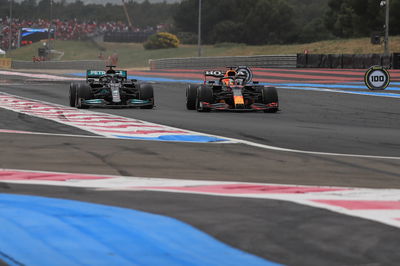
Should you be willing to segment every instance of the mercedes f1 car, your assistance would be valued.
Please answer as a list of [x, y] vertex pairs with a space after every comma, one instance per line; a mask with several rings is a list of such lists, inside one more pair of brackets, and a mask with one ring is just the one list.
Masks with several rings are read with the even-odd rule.
[[152, 109], [154, 106], [154, 98], [153, 87], [149, 84], [142, 84], [134, 79], [127, 79], [127, 70], [114, 70], [114, 66], [107, 66], [108, 70], [86, 70], [86, 83], [71, 83], [69, 93], [69, 102], [71, 107], [83, 108], [96, 107], [137, 107], [143, 109]]
[[[279, 111], [279, 104], [277, 91], [275, 87], [268, 87], [261, 85], [257, 82], [252, 80], [253, 76], [252, 71], [247, 67], [242, 66], [240, 67], [229, 67], [225, 73], [222, 71], [204, 71], [204, 84], [190, 84], [186, 90], [186, 106], [188, 110], [196, 110], [200, 112], [207, 112], [212, 110], [229, 111], [262, 111], [272, 113]], [[214, 78], [213, 80], [207, 80], [208, 76]]]

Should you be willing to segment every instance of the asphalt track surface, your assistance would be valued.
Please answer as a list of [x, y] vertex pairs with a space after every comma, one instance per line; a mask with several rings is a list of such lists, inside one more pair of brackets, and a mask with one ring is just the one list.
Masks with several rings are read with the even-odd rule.
[[[273, 151], [240, 144], [206, 144], [116, 140], [106, 139], [0, 133], [0, 144], [2, 148], [0, 164], [2, 168], [151, 177], [292, 184], [344, 186], [380, 188], [400, 188], [400, 160], [395, 160], [319, 155]], [[247, 199], [157, 192], [110, 192], [61, 187], [32, 186], [1, 183], [0, 193], [26, 194], [79, 200], [123, 207], [171, 216], [188, 223], [230, 245], [275, 262], [291, 265], [397, 265], [400, 258], [397, 247], [400, 240], [399, 229], [373, 222], [282, 201]], [[399, 99], [325, 92], [279, 89], [281, 111], [276, 114], [252, 113], [200, 113], [185, 110], [185, 83], [156, 83], [155, 90], [157, 107], [153, 110], [123, 109], [94, 109], [99, 112], [105, 112], [195, 131], [251, 141], [262, 144], [292, 149], [322, 152], [384, 156], [400, 156], [400, 116]], [[29, 98], [60, 104], [67, 105], [68, 84], [28, 80], [7, 77], [0, 87], [0, 91]], [[5, 129], [64, 134], [92, 135], [84, 131], [49, 121], [0, 109], [0, 128]]]

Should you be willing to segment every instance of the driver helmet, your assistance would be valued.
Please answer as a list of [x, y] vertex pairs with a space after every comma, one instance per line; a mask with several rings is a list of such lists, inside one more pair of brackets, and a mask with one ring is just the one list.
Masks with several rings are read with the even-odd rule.
[[236, 71], [231, 69], [227, 71], [226, 72], [224, 75], [224, 79], [222, 80], [224, 84], [225, 85], [227, 86], [234, 85], [234, 80], [236, 76]]
[[226, 72], [224, 76], [225, 77], [235, 77], [237, 73], [236, 72], [236, 71], [231, 69], [227, 71]]

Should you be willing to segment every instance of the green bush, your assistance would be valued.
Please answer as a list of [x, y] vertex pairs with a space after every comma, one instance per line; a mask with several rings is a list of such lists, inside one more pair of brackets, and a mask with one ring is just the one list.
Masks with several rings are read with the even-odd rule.
[[144, 48], [148, 50], [155, 49], [176, 48], [178, 47], [180, 42], [177, 36], [166, 32], [160, 32], [150, 36], [148, 41], [144, 43]]

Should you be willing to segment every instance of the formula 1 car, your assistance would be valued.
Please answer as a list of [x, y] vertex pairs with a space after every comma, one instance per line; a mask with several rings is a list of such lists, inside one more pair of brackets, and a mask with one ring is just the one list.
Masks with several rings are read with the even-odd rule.
[[[279, 104], [277, 91], [275, 87], [268, 87], [261, 85], [257, 82], [252, 80], [253, 76], [252, 71], [247, 67], [241, 66], [239, 67], [228, 67], [228, 71], [224, 72], [220, 71], [205, 71], [204, 76], [204, 84], [190, 84], [186, 90], [186, 106], [188, 110], [196, 110], [200, 112], [207, 112], [212, 110], [229, 111], [263, 111], [269, 113], [276, 113], [279, 109]], [[207, 80], [207, 77], [213, 77], [215, 80]]]
[[142, 84], [134, 79], [127, 79], [127, 70], [114, 70], [114, 66], [107, 66], [108, 70], [86, 70], [86, 83], [71, 83], [69, 93], [69, 102], [71, 107], [83, 108], [96, 107], [138, 107], [142, 109], [152, 109], [154, 106], [154, 98], [153, 87], [149, 84]]

